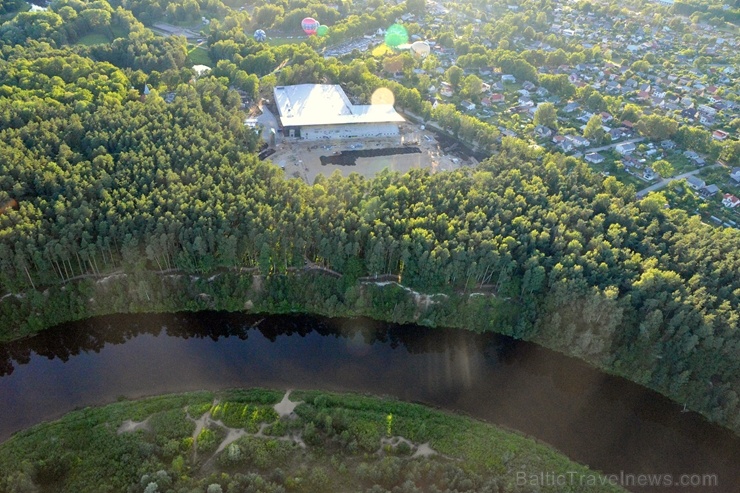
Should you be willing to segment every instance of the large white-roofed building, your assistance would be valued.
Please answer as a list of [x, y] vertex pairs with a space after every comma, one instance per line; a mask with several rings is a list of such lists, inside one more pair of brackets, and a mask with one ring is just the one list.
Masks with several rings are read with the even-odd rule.
[[315, 84], [302, 84], [298, 85], [274, 87], [274, 95], [285, 137], [294, 137], [308, 140], [329, 139], [389, 137], [399, 136], [398, 124], [405, 121], [403, 117], [397, 113], [391, 104], [353, 105], [339, 85]]

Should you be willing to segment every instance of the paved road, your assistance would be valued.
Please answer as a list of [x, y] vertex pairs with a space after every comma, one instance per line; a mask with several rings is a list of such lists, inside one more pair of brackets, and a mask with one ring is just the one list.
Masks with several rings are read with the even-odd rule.
[[598, 152], [609, 149], [614, 148], [619, 145], [629, 143], [637, 143], [645, 140], [644, 136], [635, 138], [611, 144], [596, 148], [590, 148], [583, 151], [584, 155], [590, 153], [594, 152]]
[[677, 180], [683, 179], [697, 174], [704, 169], [709, 169], [722, 166], [718, 164], [707, 166], [676, 176], [670, 178], [666, 178], [648, 187], [637, 192], [637, 198], [641, 198], [653, 191], [656, 191], [662, 189], [672, 181]]

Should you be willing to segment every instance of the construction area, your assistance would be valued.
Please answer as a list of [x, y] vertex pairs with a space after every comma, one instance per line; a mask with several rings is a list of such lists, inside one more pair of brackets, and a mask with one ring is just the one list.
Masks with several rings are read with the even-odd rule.
[[423, 126], [406, 121], [397, 124], [399, 132], [392, 136], [345, 139], [347, 138], [308, 140], [285, 137], [281, 131], [274, 131], [280, 128], [279, 117], [272, 104], [260, 104], [256, 116], [249, 121], [261, 128], [263, 140], [270, 145], [261, 155], [282, 168], [288, 177], [301, 178], [311, 185], [318, 175], [328, 176], [337, 171], [346, 176], [353, 172], [371, 178], [384, 169], [405, 173], [413, 169], [429, 169], [433, 172], [452, 170], [477, 164], [477, 160], [466, 153], [450, 137], [443, 137]]
[[354, 172], [366, 177], [372, 177], [384, 169], [405, 173], [413, 169], [426, 168], [433, 172], [452, 170], [478, 163], [475, 159], [452, 153], [446, 153], [433, 132], [422, 130], [414, 124], [404, 123], [399, 126], [401, 135], [393, 138], [361, 139], [325, 141], [321, 142], [276, 138], [275, 153], [268, 158], [274, 163], [282, 168], [289, 177], [301, 178], [311, 185], [319, 174], [328, 176], [337, 171], [346, 176]]
[[270, 160], [284, 170], [287, 176], [302, 179], [312, 184], [318, 175], [328, 176], [338, 171], [345, 176], [355, 172], [371, 178], [384, 169], [405, 173], [413, 169], [429, 169], [433, 172], [451, 170], [467, 165], [477, 164], [477, 160], [468, 156], [453, 139], [440, 136], [421, 125], [409, 122], [393, 108], [392, 95], [373, 100], [370, 105], [354, 105], [338, 85], [305, 84], [293, 86], [279, 86], [274, 89], [274, 102], [263, 100], [246, 123], [261, 129], [263, 140], [269, 146], [260, 153], [261, 158]]

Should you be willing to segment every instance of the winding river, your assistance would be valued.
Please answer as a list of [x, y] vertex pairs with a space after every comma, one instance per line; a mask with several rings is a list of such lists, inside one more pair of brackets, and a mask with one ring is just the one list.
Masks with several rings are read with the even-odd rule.
[[655, 393], [623, 379], [606, 375], [579, 361], [534, 345], [495, 335], [479, 335], [463, 331], [391, 325], [368, 320], [327, 319], [304, 316], [265, 316], [203, 312], [199, 313], [111, 316], [60, 326], [36, 336], [0, 346], [0, 440], [6, 440], [13, 432], [81, 407], [148, 395], [193, 390], [238, 387], [313, 388], [389, 395], [457, 411], [525, 433], [551, 445], [573, 459], [604, 472], [642, 474], [717, 474], [719, 486], [710, 488], [634, 487], [633, 491], [687, 491], [740, 492], [740, 438]]

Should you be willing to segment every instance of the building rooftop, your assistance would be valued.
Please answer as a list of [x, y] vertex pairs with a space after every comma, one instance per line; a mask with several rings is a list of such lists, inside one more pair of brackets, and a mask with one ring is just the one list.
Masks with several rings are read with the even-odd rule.
[[289, 86], [277, 86], [274, 90], [274, 97], [283, 127], [296, 126], [328, 125], [337, 124], [405, 122], [404, 118], [395, 111], [392, 104], [353, 105], [339, 85], [317, 84], [302, 84]]

